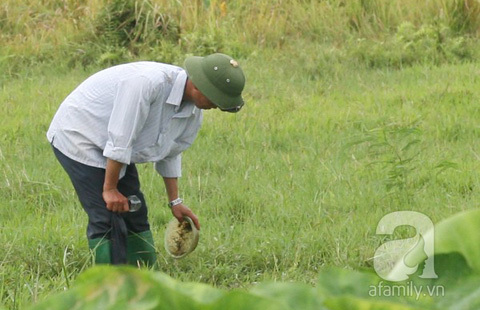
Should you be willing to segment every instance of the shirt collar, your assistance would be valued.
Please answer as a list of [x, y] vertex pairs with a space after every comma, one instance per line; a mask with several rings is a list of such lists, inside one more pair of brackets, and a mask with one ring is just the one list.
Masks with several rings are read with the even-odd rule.
[[196, 112], [197, 108], [194, 103], [189, 101], [184, 103], [183, 105], [181, 104], [184, 93], [185, 86], [187, 79], [187, 75], [185, 70], [181, 70], [178, 74], [172, 87], [172, 89], [165, 103], [176, 106], [175, 109], [176, 115], [175, 113], [174, 118], [179, 118], [188, 117]]
[[173, 85], [170, 93], [166, 101], [166, 103], [171, 104], [176, 106], [180, 106], [183, 97], [185, 86], [187, 79], [187, 75], [185, 71], [186, 70], [181, 70], [177, 75], [177, 76]]

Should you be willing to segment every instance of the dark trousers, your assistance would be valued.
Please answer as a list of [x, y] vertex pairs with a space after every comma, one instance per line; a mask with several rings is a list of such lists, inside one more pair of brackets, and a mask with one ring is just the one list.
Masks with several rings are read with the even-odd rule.
[[88, 239], [93, 239], [105, 237], [109, 238], [112, 231], [112, 226], [117, 222], [116, 218], [122, 217], [128, 232], [138, 233], [146, 231], [150, 229], [148, 218], [148, 212], [144, 197], [140, 189], [140, 184], [137, 170], [134, 164], [127, 165], [125, 176], [119, 180], [117, 188], [124, 196], [136, 195], [142, 201], [142, 207], [137, 211], [132, 213], [128, 212], [120, 214], [114, 213], [108, 210], [102, 196], [105, 173], [105, 169], [85, 165], [69, 158], [53, 146], [54, 152], [58, 160], [69, 176], [72, 183], [83, 208], [88, 216], [87, 235]]

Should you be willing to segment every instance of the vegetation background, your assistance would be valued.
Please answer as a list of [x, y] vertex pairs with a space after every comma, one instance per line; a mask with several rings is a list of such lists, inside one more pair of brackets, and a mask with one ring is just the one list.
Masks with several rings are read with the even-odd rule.
[[[0, 305], [16, 310], [68, 288], [79, 273], [92, 265], [85, 238], [86, 219], [67, 177], [55, 160], [44, 134], [62, 99], [87, 76], [107, 66], [134, 60], [152, 60], [182, 65], [185, 56], [224, 52], [237, 58], [247, 74], [246, 108], [236, 115], [208, 111], [197, 142], [185, 153], [181, 189], [186, 202], [202, 219], [201, 241], [196, 251], [183, 260], [173, 261], [163, 250], [163, 230], [170, 217], [162, 182], [149, 164], [139, 166], [144, 190], [148, 200], [161, 271], [181, 280], [201, 282], [224, 288], [248, 288], [263, 280], [292, 281], [315, 284], [318, 272], [331, 265], [349, 269], [372, 268], [374, 250], [389, 237], [374, 235], [379, 219], [391, 211], [412, 210], [423, 212], [436, 222], [456, 212], [477, 207], [480, 151], [479, 58], [480, 2], [476, 0], [330, 0], [174, 1], [170, 0], [3, 0], [0, 4], [0, 96], [2, 116], [0, 127], [0, 200]], [[397, 230], [395, 237], [410, 235], [414, 232], [406, 228]]]

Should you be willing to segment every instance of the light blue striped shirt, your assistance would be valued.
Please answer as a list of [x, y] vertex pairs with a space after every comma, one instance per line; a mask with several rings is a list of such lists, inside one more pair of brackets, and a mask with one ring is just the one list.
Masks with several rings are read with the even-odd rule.
[[[181, 153], [191, 145], [196, 137], [202, 122], [202, 111], [191, 102], [182, 101], [187, 75], [181, 67], [153, 62], [136, 62], [116, 66], [103, 70], [91, 76], [82, 83], [62, 102], [51, 123], [47, 135], [48, 140], [59, 150], [67, 156], [86, 165], [105, 168], [108, 158], [127, 164], [133, 163], [154, 162], [156, 170], [164, 177], [181, 177]], [[124, 176], [125, 164], [119, 177]]]

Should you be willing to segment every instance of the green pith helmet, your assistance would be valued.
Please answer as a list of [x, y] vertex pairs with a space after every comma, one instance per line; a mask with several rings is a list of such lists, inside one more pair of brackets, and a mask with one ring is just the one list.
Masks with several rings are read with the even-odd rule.
[[186, 58], [184, 66], [190, 79], [197, 88], [214, 104], [222, 111], [233, 112], [238, 112], [244, 104], [241, 94], [244, 88], [245, 82], [245, 76], [237, 61], [236, 61], [226, 54], [216, 53], [205, 57], [193, 56]]

